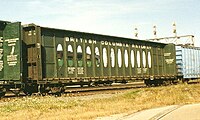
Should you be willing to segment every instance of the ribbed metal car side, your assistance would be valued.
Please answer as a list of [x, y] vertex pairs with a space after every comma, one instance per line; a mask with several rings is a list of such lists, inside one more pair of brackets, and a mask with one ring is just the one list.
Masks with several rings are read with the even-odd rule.
[[176, 61], [178, 72], [178, 76], [184, 79], [196, 79], [200, 77], [200, 62], [199, 64], [200, 58], [200, 48], [196, 47], [190, 47], [180, 46], [176, 46], [176, 55], [177, 63]]

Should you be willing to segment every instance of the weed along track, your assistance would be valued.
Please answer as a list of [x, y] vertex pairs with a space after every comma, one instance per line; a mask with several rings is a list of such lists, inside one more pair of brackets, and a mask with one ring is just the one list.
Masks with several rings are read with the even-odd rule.
[[[0, 112], [1, 120], [11, 120], [16, 118], [22, 120], [31, 119], [29, 120], [40, 119], [66, 119], [73, 120], [71, 119], [77, 120], [75, 119], [93, 120], [98, 117], [109, 116], [115, 114], [130, 114], [147, 109], [160, 107], [172, 105], [179, 105], [195, 103], [200, 103], [200, 84], [180, 84], [178, 85], [165, 86], [157, 87], [143, 87], [126, 90], [122, 92], [118, 93], [118, 90], [113, 90], [117, 94], [112, 94], [112, 90], [108, 92], [106, 91], [94, 92], [95, 94], [90, 95], [86, 93], [87, 96], [81, 93], [80, 96], [76, 95], [75, 96], [71, 95], [65, 94], [60, 97], [50, 96], [51, 95], [43, 96], [24, 96], [22, 97], [1, 99]], [[168, 110], [164, 113], [154, 117], [160, 117], [173, 110], [173, 109]]]

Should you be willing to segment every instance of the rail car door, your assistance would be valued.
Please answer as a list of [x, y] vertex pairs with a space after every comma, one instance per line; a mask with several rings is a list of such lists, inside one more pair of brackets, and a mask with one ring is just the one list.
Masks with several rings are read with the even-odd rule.
[[24, 69], [24, 73], [26, 73], [26, 77], [31, 80], [42, 80], [42, 71], [41, 54], [41, 28], [39, 26], [31, 25], [27, 27], [24, 27], [24, 34], [23, 45], [24, 43], [23, 49], [23, 53]]

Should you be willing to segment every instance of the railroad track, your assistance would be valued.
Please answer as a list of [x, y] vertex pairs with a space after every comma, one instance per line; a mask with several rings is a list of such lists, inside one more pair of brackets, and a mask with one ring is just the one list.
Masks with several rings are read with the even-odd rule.
[[95, 87], [97, 86], [93, 87], [74, 87], [76, 88], [70, 87], [65, 90], [65, 93], [72, 93], [81, 92], [96, 91], [100, 91], [111, 90], [115, 90], [120, 89], [118, 90], [126, 89], [137, 88], [141, 87], [145, 87], [145, 84], [142, 82], [138, 82], [136, 83], [120, 84], [115, 84], [108, 86], [101, 86]]
[[136, 83], [120, 84], [114, 84], [110, 86], [105, 86], [91, 87], [73, 88], [69, 88], [65, 90], [65, 95], [72, 96], [83, 96], [95, 94], [107, 93], [111, 93], [122, 92], [124, 90], [132, 89], [137, 88], [142, 88], [147, 86], [142, 82], [136, 82]]
[[[147, 86], [142, 82], [131, 82], [133, 83], [121, 84], [115, 84], [115, 83], [111, 85], [107, 85], [93, 86], [90, 87], [86, 86], [81, 87], [79, 86], [73, 86], [67, 87], [65, 91], [62, 95], [67, 96], [74, 96], [89, 95], [94, 94], [107, 93], [105, 92], [109, 93], [122, 92], [120, 91], [125, 90], [137, 88], [143, 88]], [[12, 98], [16, 98], [15, 94], [14, 94], [11, 92], [8, 93], [7, 92], [5, 97], [0, 99], [1, 101], [1, 99]], [[22, 97], [27, 96], [22, 92], [16, 97]], [[196, 84], [200, 83], [199, 81], [193, 81], [189, 83], [187, 84]], [[36, 96], [40, 94], [35, 93], [37, 94], [32, 94]]]
[[[66, 96], [77, 96], [97, 94], [99, 93], [99, 94], [104, 92], [111, 93], [120, 92], [120, 91], [134, 88], [138, 88], [145, 87], [145, 84], [142, 82], [133, 82], [135, 83], [119, 84], [115, 84], [108, 86], [109, 85], [95, 86], [90, 87], [82, 86], [84, 87], [73, 86], [66, 88], [65, 92], [61, 95]], [[5, 97], [0, 99], [1, 100], [10, 99], [18, 97], [22, 97], [27, 96], [22, 92], [20, 92], [19, 96], [14, 96], [16, 95], [11, 92], [7, 92], [9, 93], [6, 93]], [[39, 96], [39, 94], [35, 93], [37, 94], [33, 94], [33, 96]]]

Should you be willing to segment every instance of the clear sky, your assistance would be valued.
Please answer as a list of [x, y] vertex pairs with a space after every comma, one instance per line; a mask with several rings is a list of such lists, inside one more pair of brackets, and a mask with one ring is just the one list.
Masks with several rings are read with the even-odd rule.
[[196, 46], [200, 46], [200, 0], [0, 0], [1, 4], [0, 11], [1, 20], [12, 21], [21, 21], [23, 24], [34, 23], [41, 26], [57, 28], [78, 31], [103, 34], [123, 37], [134, 38], [134, 28], [137, 27], [138, 29], [140, 39], [144, 39], [153, 38], [153, 30], [152, 26], [157, 24], [157, 36], [160, 37], [173, 36], [172, 31], [172, 23], [175, 21], [177, 25], [177, 34], [180, 35], [192, 34], [195, 35], [195, 42]]

